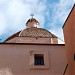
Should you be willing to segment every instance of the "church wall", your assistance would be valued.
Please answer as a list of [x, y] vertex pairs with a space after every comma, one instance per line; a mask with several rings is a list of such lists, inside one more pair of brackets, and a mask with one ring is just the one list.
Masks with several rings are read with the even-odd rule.
[[16, 37], [14, 38], [5, 42], [10, 43], [31, 43], [29, 42], [34, 43], [39, 43], [52, 44], [64, 44], [64, 41], [63, 41], [58, 38], [41, 38], [37, 37], [39, 38], [26, 37], [25, 38], [23, 37]]
[[12, 42], [13, 43], [31, 43], [29, 42], [34, 43], [46, 43], [50, 44], [51, 42], [51, 38], [37, 38], [27, 37], [23, 38], [25, 37], [16, 37], [12, 39], [7, 41], [8, 43]]
[[[21, 44], [23, 45], [19, 44], [0, 44], [0, 73], [3, 72], [9, 73], [6, 75], [10, 74], [8, 75], [13, 75], [11, 74], [16, 75], [63, 75], [63, 73], [65, 69], [67, 63], [66, 61], [65, 46], [63, 45], [27, 45]], [[30, 51], [38, 52], [38, 50], [40, 54], [43, 50], [44, 53], [45, 51], [48, 52], [48, 60], [45, 62], [49, 62], [48, 68], [47, 69], [43, 68], [45, 69], [31, 69], [30, 60]]]
[[75, 75], [75, 63], [74, 59], [75, 49], [75, 5], [73, 9], [73, 10], [67, 20], [63, 29], [64, 33], [65, 42], [65, 46], [67, 55], [67, 59], [68, 61], [67, 60], [68, 64], [69, 71], [67, 75]]

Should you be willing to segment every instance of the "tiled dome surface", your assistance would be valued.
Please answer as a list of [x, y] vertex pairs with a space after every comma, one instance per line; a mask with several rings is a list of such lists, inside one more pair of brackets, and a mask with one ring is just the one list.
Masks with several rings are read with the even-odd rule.
[[40, 28], [38, 28], [32, 27], [34, 28], [30, 28], [24, 29], [24, 30], [20, 32], [20, 36], [27, 37], [48, 37], [53, 38], [57, 38], [57, 37], [48, 31], [44, 29]]

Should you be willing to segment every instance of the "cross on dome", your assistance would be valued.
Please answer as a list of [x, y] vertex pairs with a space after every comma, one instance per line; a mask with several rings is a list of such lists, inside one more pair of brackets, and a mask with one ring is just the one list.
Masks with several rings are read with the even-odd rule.
[[34, 14], [32, 13], [29, 15], [33, 18], [30, 18], [26, 23], [26, 28], [37, 27], [38, 27], [39, 23], [34, 17], [33, 19]]
[[34, 14], [32, 13], [30, 15], [33, 19]]

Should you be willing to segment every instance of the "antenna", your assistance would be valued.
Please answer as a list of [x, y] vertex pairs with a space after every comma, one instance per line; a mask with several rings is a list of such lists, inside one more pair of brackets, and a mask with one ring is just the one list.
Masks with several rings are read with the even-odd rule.
[[32, 13], [30, 15], [33, 19], [34, 14]]

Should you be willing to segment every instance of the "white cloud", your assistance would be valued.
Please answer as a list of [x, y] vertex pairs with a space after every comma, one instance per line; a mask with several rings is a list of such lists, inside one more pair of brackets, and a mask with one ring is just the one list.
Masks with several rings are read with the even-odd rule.
[[0, 12], [4, 13], [2, 14], [0, 14], [0, 15], [4, 15], [1, 17], [0, 16], [1, 22], [0, 20], [1, 29], [0, 27], [1, 31], [0, 29], [0, 35], [5, 33], [5, 31], [10, 32], [10, 30], [12, 34], [13, 33], [22, 29], [25, 27], [24, 25], [26, 22], [30, 17], [30, 13], [33, 13], [38, 16], [35, 16], [37, 20], [38, 19], [40, 21], [41, 25], [40, 27], [43, 27], [45, 18], [43, 11], [44, 13], [46, 8], [45, 6], [47, 5], [44, 4], [46, 0], [43, 0], [43, 3], [42, 0], [41, 1], [39, 0], [32, 0], [34, 1], [30, 0], [0, 0], [0, 5], [1, 3], [0, 8], [1, 6]]
[[62, 25], [64, 23], [70, 11], [73, 4], [72, 0], [67, 1], [69, 0], [61, 0], [57, 3], [55, 3], [52, 5], [53, 11], [52, 17], [53, 21], [53, 25], [57, 24], [59, 21]]
[[3, 13], [0, 13], [0, 34], [2, 35], [4, 31], [5, 34], [6, 26], [6, 19]]
[[[52, 18], [51, 16], [52, 22], [50, 22], [48, 23], [48, 27], [50, 27], [51, 31], [60, 38], [63, 39], [63, 33], [62, 29], [61, 29], [67, 17], [70, 12], [71, 9], [73, 5], [74, 4], [72, 0], [67, 1], [69, 0], [61, 0], [57, 3], [55, 3], [49, 6], [53, 9], [52, 12], [53, 10], [52, 14]], [[49, 17], [48, 16], [48, 18], [49, 18]]]
[[9, 0], [0, 0], [0, 4], [3, 4]]

